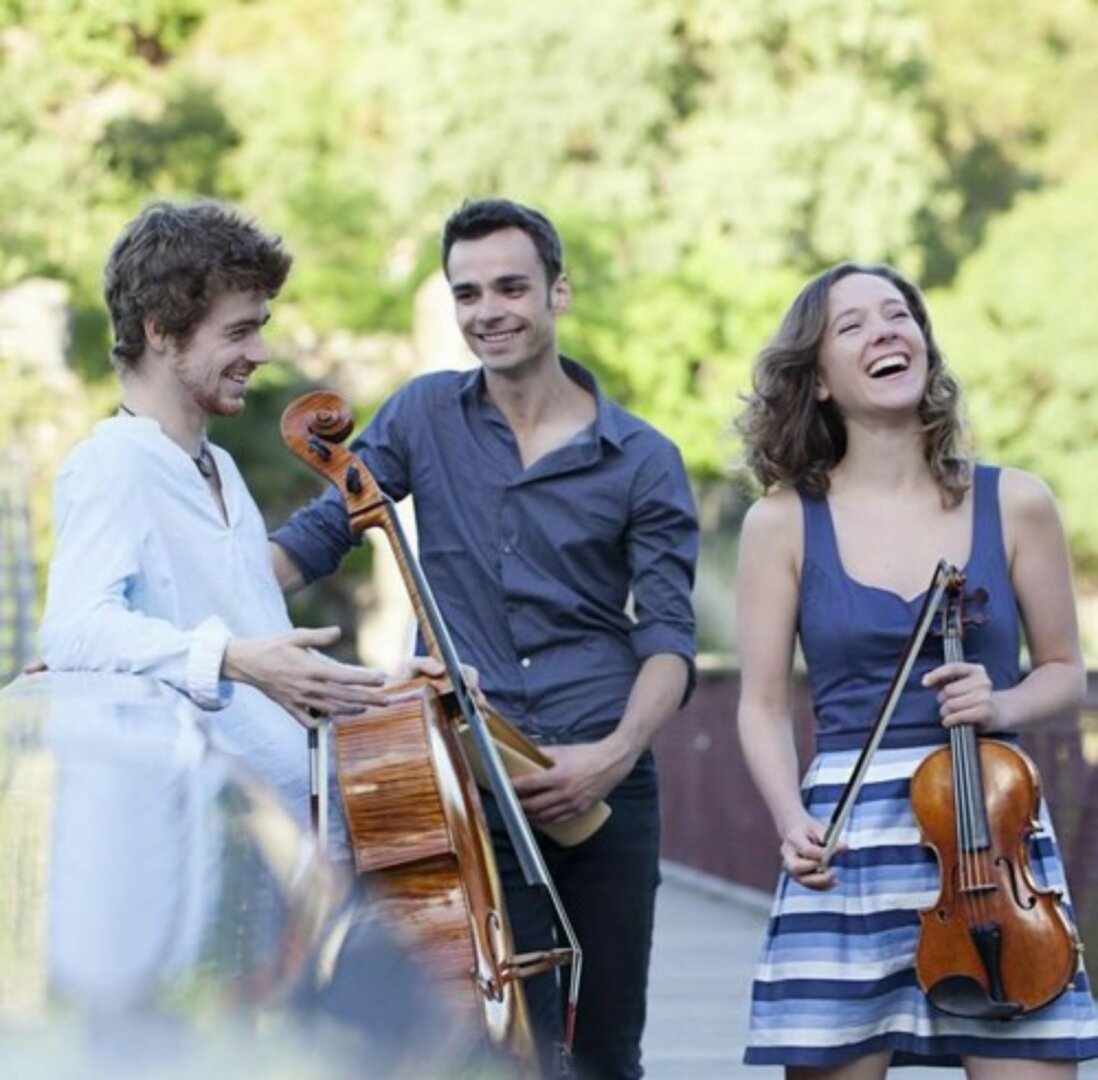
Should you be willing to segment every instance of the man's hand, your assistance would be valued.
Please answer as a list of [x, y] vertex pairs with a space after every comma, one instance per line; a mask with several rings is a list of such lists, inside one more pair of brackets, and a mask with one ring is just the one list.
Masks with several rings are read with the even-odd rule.
[[317, 716], [334, 716], [361, 713], [371, 706], [385, 706], [390, 700], [380, 688], [385, 681], [383, 673], [372, 669], [341, 663], [314, 651], [335, 644], [340, 638], [340, 629], [334, 626], [320, 629], [296, 629], [284, 634], [267, 637], [231, 639], [225, 651], [222, 669], [223, 677], [254, 686], [289, 712], [306, 728], [316, 727]]
[[619, 738], [613, 734], [597, 742], [584, 744], [540, 747], [554, 761], [553, 766], [545, 771], [515, 777], [513, 783], [525, 811], [532, 822], [541, 825], [562, 822], [585, 812], [610, 793], [627, 776], [638, 756], [630, 752]]
[[[400, 695], [409, 688], [402, 684], [414, 684], [417, 688], [421, 679], [442, 680], [447, 674], [446, 667], [442, 661], [431, 656], [416, 655], [409, 658], [403, 662], [391, 680], [395, 692]], [[465, 683], [477, 705], [482, 709], [488, 708], [489, 704], [480, 687], [478, 669], [462, 663], [461, 668]]]

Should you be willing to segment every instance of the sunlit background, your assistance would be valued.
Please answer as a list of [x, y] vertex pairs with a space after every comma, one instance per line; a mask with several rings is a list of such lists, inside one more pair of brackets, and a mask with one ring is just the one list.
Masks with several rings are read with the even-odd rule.
[[[593, 368], [607, 391], [679, 442], [696, 483], [707, 537], [698, 597], [704, 649], [734, 659], [732, 578], [736, 528], [751, 492], [736, 479], [729, 427], [755, 355], [803, 280], [844, 257], [891, 262], [925, 286], [944, 350], [965, 384], [980, 457], [1037, 471], [1056, 491], [1068, 526], [1091, 662], [1098, 656], [1098, 362], [1098, 260], [1098, 5], [1087, 0], [517, 0], [0, 0], [0, 636], [8, 671], [26, 654], [49, 548], [48, 493], [60, 456], [118, 402], [98, 284], [105, 253], [116, 232], [150, 197], [211, 195], [237, 203], [283, 237], [297, 260], [271, 329], [276, 354], [242, 419], [215, 432], [236, 455], [271, 525], [318, 487], [280, 445], [276, 416], [296, 390], [318, 382], [347, 394], [363, 419], [388, 391], [419, 370], [465, 363], [438, 274], [438, 233], [447, 213], [468, 196], [503, 194], [542, 207], [561, 227], [577, 303], [561, 325], [563, 348]], [[361, 624], [360, 644], [384, 639], [367, 548], [328, 589], [307, 599], [297, 618]]]

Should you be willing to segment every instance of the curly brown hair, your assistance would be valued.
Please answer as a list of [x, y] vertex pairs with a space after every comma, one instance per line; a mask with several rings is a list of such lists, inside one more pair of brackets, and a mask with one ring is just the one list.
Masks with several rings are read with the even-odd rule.
[[958, 505], [971, 482], [971, 467], [960, 386], [949, 370], [936, 342], [925, 302], [917, 287], [888, 265], [845, 262], [835, 265], [808, 283], [789, 307], [773, 340], [758, 354], [753, 371], [753, 392], [745, 398], [746, 407], [734, 424], [743, 438], [745, 462], [765, 491], [776, 484], [801, 489], [813, 497], [823, 497], [829, 489], [831, 472], [845, 456], [847, 440], [844, 420], [832, 400], [819, 401], [815, 390], [818, 355], [826, 326], [829, 291], [836, 282], [852, 274], [870, 274], [886, 279], [900, 291], [925, 338], [928, 358], [928, 382], [918, 411], [924, 429], [926, 461], [947, 505]]
[[120, 372], [136, 367], [147, 346], [145, 323], [150, 317], [163, 332], [185, 347], [219, 295], [227, 291], [259, 292], [270, 298], [277, 294], [288, 275], [292, 260], [277, 237], [270, 236], [232, 209], [210, 200], [185, 203], [160, 201], [149, 204], [126, 227], [111, 248], [104, 274], [104, 295], [113, 326], [112, 362]]

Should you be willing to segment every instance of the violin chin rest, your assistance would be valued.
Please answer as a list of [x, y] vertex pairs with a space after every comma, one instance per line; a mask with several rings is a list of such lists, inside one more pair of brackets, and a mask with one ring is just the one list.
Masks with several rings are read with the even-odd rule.
[[928, 990], [928, 997], [932, 1005], [946, 1013], [965, 1018], [1006, 1021], [1018, 1017], [1023, 1011], [1023, 1006], [1017, 1002], [998, 1000], [991, 997], [983, 985], [975, 979], [962, 975], [954, 975], [941, 980]]

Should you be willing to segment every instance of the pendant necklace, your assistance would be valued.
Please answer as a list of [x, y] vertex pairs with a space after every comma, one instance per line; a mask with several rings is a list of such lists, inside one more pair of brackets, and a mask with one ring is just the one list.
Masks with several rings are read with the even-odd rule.
[[[205, 479], [209, 480], [214, 478], [216, 474], [216, 466], [211, 452], [205, 439], [203, 439], [198, 455], [188, 455], [198, 471]], [[138, 417], [136, 413], [124, 404], [119, 404], [117, 412], [133, 417]]]

